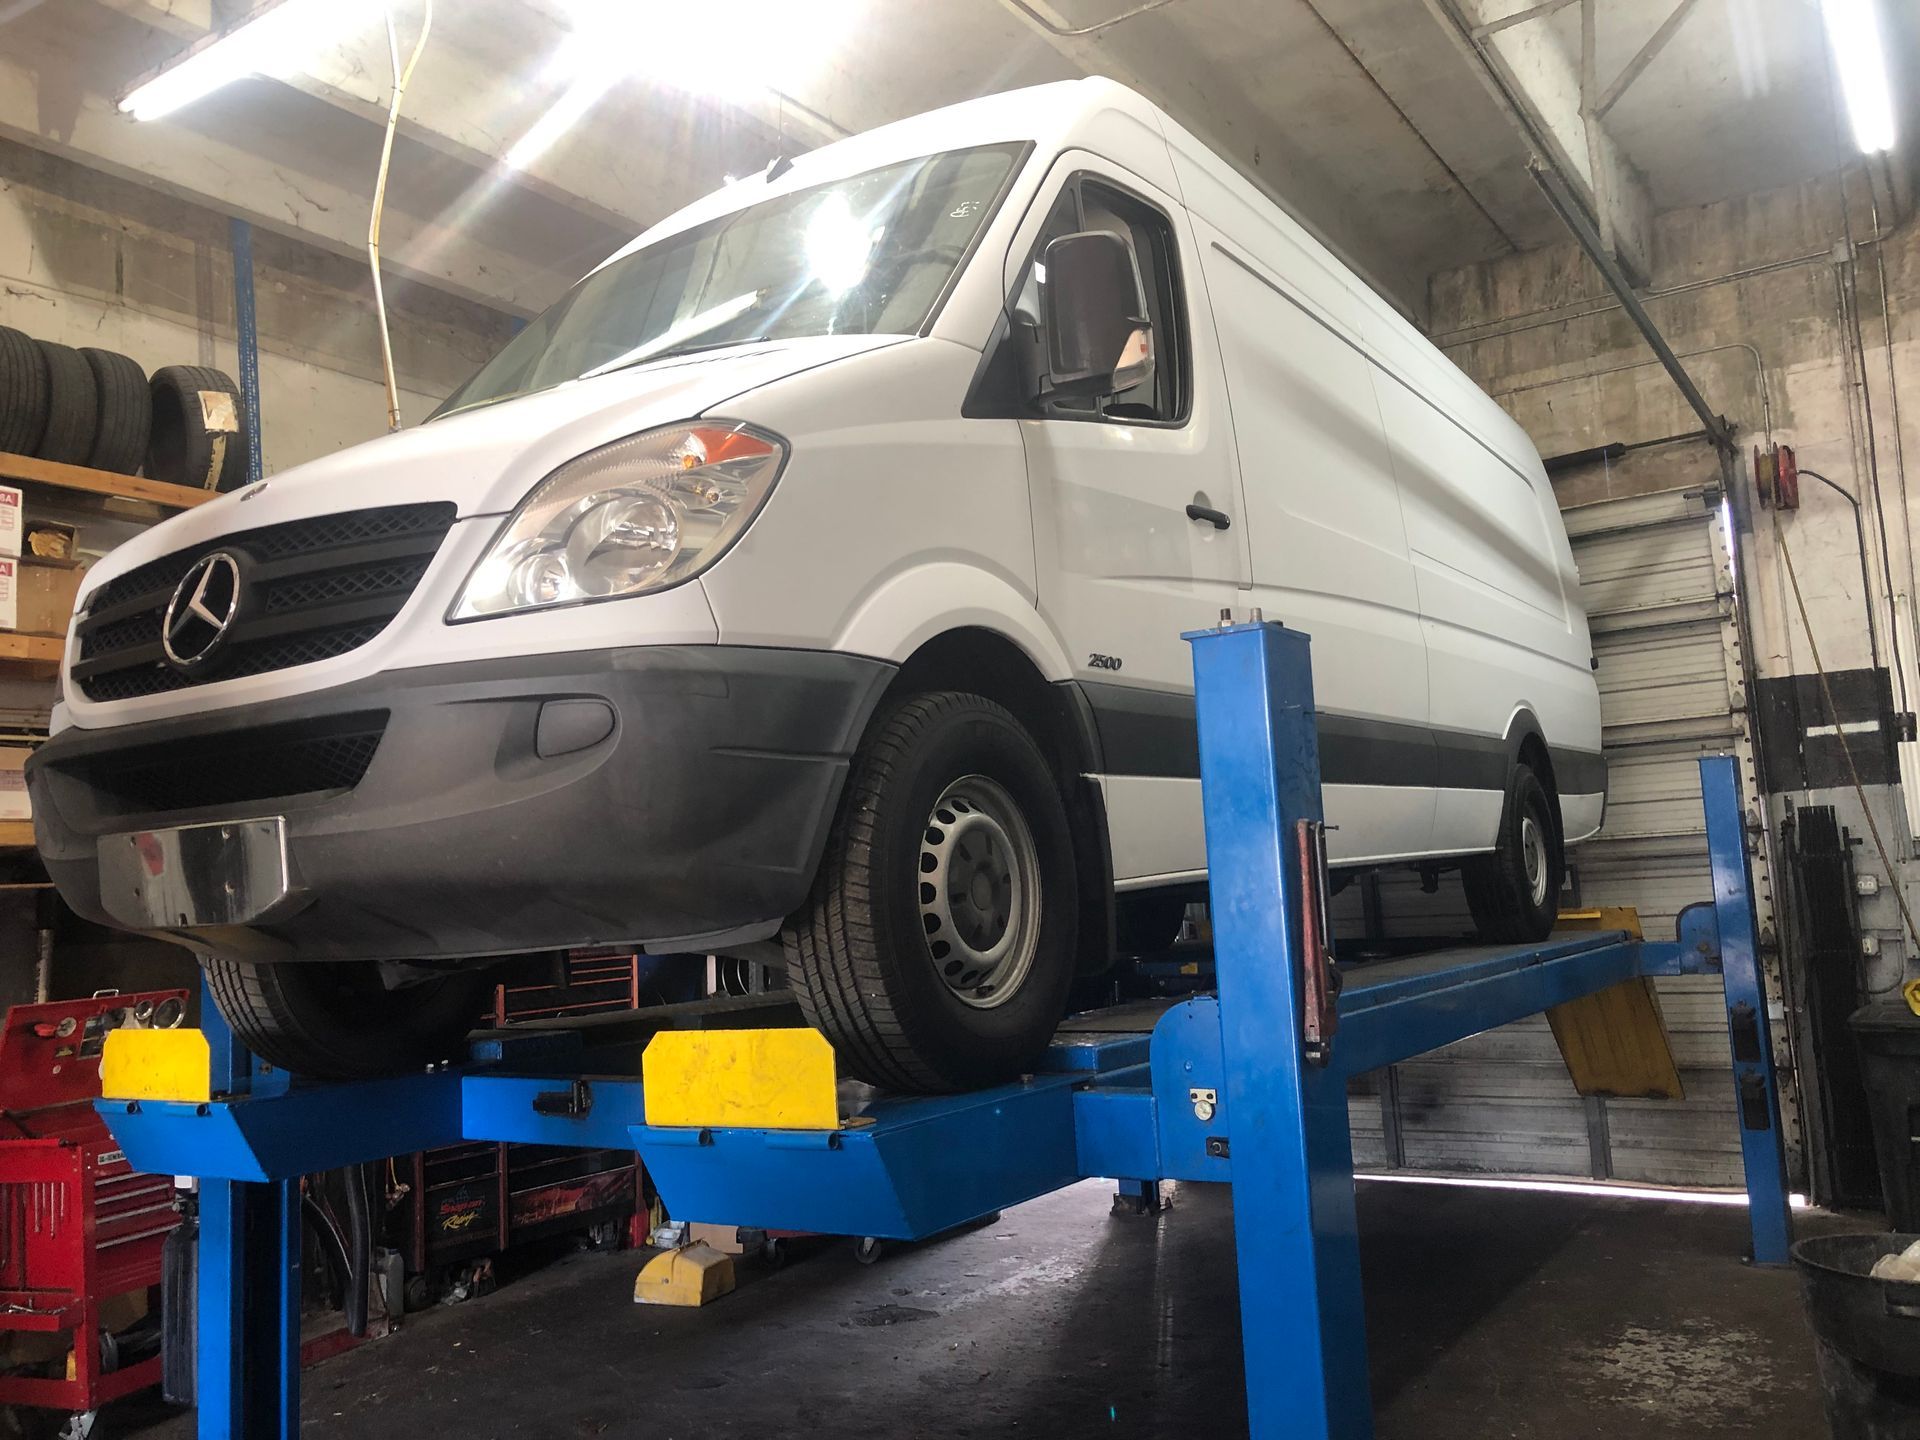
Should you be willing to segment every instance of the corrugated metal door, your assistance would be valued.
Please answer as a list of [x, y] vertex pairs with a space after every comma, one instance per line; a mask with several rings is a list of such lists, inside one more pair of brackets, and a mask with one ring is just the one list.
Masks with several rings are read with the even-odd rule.
[[[1711, 894], [1697, 759], [1703, 753], [1736, 753], [1750, 795], [1756, 794], [1743, 658], [1726, 516], [1715, 493], [1665, 492], [1574, 507], [1564, 511], [1594, 637], [1609, 774], [1609, 800], [1604, 829], [1571, 856], [1583, 903], [1637, 906], [1649, 937], [1669, 937], [1678, 910]], [[1582, 1099], [1573, 1089], [1543, 1017], [1504, 1027], [1369, 1078], [1353, 1095], [1356, 1156], [1362, 1163], [1413, 1170], [1553, 1174], [1696, 1186], [1738, 1186], [1742, 1175], [1722, 999], [1716, 979], [1676, 979], [1657, 982], [1688, 1096], [1681, 1102]], [[1382, 878], [1376, 920], [1388, 935], [1458, 934], [1467, 924], [1457, 880], [1425, 895], [1414, 878]], [[1753, 867], [1763, 935], [1774, 933], [1771, 881], [1764, 853]], [[1366, 899], [1349, 893], [1341, 905], [1347, 929], [1361, 928]], [[1799, 1133], [1791, 1093], [1782, 1093], [1790, 1149], [1797, 1152]]]

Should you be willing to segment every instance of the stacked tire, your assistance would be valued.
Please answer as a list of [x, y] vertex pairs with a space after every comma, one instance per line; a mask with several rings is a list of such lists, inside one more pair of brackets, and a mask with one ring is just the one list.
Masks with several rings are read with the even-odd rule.
[[195, 366], [165, 366], [151, 377], [130, 357], [104, 349], [71, 347], [33, 338], [17, 330], [0, 326], [0, 452], [124, 474], [145, 473], [148, 478], [193, 488], [234, 489], [246, 482], [251, 422], [234, 381], [221, 370]]

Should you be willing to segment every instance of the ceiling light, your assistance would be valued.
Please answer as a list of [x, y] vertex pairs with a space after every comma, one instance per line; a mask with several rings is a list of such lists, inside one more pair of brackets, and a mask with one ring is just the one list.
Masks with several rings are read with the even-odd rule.
[[739, 98], [770, 87], [786, 89], [804, 86], [811, 72], [843, 38], [853, 17], [853, 0], [713, 0], [693, 6], [682, 0], [571, 0], [576, 42], [592, 57], [618, 53], [631, 73], [690, 92]]
[[1875, 0], [1822, 0], [1830, 48], [1840, 76], [1857, 147], [1867, 154], [1891, 150], [1897, 140], [1894, 113]]
[[207, 38], [136, 87], [120, 103], [119, 108], [141, 122], [160, 118], [238, 79], [258, 75], [281, 79], [299, 70], [321, 44], [353, 34], [377, 12], [376, 0], [282, 0], [255, 8], [236, 26]]
[[619, 81], [636, 76], [693, 94], [741, 100], [771, 89], [802, 90], [848, 28], [853, 14], [852, 0], [711, 0], [705, 5], [689, 5], [683, 0], [569, 0], [571, 31], [543, 72], [543, 79], [564, 86], [558, 98], [516, 142], [505, 157], [508, 167], [522, 170], [582, 120], [588, 110]]

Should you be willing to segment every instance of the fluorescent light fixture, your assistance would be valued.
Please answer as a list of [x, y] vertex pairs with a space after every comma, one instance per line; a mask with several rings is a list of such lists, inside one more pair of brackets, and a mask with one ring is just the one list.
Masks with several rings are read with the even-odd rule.
[[801, 90], [851, 26], [854, 0], [711, 0], [693, 5], [684, 0], [567, 0], [573, 28], [545, 70], [545, 78], [564, 87], [558, 99], [517, 141], [504, 159], [510, 168], [524, 169], [576, 125], [607, 91], [622, 80], [637, 77], [692, 94], [742, 100], [772, 89]]
[[1877, 10], [1877, 0], [1821, 0], [1829, 44], [1841, 80], [1856, 144], [1861, 152], [1871, 154], [1892, 149], [1896, 140], [1896, 124]]
[[[1750, 1202], [1745, 1191], [1705, 1191], [1592, 1181], [1426, 1175], [1397, 1173], [1356, 1172], [1355, 1181], [1376, 1182], [1605, 1198], [1659, 1201], [1708, 1206], [1746, 1207]], [[1809, 1208], [1808, 1196], [1793, 1192], [1788, 1198], [1790, 1208], [1801, 1211]]]
[[324, 42], [353, 34], [379, 11], [375, 0], [279, 0], [255, 7], [239, 24], [204, 40], [137, 86], [120, 103], [120, 109], [142, 122], [163, 117], [236, 80], [254, 75], [283, 78], [298, 71], [309, 56]]

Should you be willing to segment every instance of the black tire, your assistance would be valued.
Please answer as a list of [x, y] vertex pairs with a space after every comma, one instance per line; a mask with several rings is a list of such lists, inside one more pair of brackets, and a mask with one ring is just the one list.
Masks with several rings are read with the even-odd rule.
[[92, 370], [97, 389], [97, 416], [93, 446], [86, 463], [93, 468], [120, 474], [134, 474], [143, 462], [149, 442], [152, 419], [152, 401], [148, 378], [140, 365], [125, 354], [94, 348], [82, 348], [80, 352]]
[[[237, 384], [225, 373], [208, 367], [166, 366], [155, 372], [151, 380], [151, 427], [146, 459], [147, 478], [195, 488], [234, 489], [246, 483], [249, 436], [252, 418], [245, 413]], [[239, 428], [236, 434], [211, 433], [206, 426], [201, 396], [207, 390], [232, 396]], [[217, 472], [214, 465], [216, 442], [224, 444]]]
[[1116, 897], [1116, 950], [1122, 954], [1150, 954], [1163, 952], [1171, 948], [1179, 937], [1188, 905], [1187, 895], [1179, 890], [1133, 892]]
[[[1519, 763], [1510, 776], [1496, 847], [1491, 853], [1470, 858], [1463, 866], [1464, 889], [1480, 938], [1490, 943], [1529, 943], [1547, 939], [1557, 919], [1559, 893], [1564, 872], [1564, 851], [1558, 806], [1530, 765]], [[1526, 852], [1538, 846], [1532, 866]]]
[[[843, 1072], [888, 1089], [937, 1093], [989, 1086], [1031, 1070], [1059, 1024], [1075, 969], [1077, 910], [1073, 844], [1059, 792], [1043, 753], [1011, 713], [981, 696], [934, 691], [900, 699], [876, 717], [856, 755], [809, 902], [784, 928], [788, 978], [807, 1019], [835, 1045]], [[976, 946], [996, 936], [1012, 946], [998, 963], [1013, 966], [1002, 992], [985, 969], [953, 971], [980, 958]], [[943, 877], [969, 867], [947, 898], [921, 872], [928, 863]], [[991, 874], [996, 844], [1011, 861], [1002, 880]], [[946, 907], [951, 925], [923, 913], [923, 906]], [[935, 810], [959, 796], [958, 812]]]
[[317, 1079], [359, 1079], [415, 1071], [438, 1061], [464, 1059], [464, 1037], [481, 1022], [489, 977], [479, 968], [454, 969], [420, 983], [388, 990], [374, 962], [292, 962], [260, 965], [208, 956], [201, 960], [212, 996], [239, 1040], [256, 1055], [296, 1075]]
[[49, 394], [46, 424], [35, 453], [40, 459], [74, 465], [84, 465], [92, 451], [98, 410], [97, 389], [92, 369], [84, 357], [74, 348], [40, 340], [39, 345], [47, 371]]
[[0, 327], [0, 452], [30, 456], [35, 455], [46, 426], [49, 395], [46, 361], [37, 342], [18, 330]]

